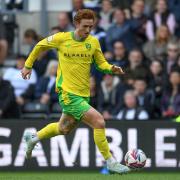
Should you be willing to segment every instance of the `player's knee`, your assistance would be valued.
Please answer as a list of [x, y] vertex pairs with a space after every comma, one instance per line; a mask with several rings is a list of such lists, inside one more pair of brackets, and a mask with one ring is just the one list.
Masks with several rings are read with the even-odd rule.
[[105, 121], [103, 121], [105, 120], [101, 121], [98, 123], [98, 127], [101, 129], [104, 129], [105, 127]]
[[98, 127], [95, 127], [101, 129], [105, 128], [105, 123], [104, 119], [102, 115], [101, 114], [97, 120], [97, 124], [95, 125]]
[[64, 135], [66, 135], [70, 133], [71, 131], [71, 129], [67, 127], [62, 127], [64, 126], [60, 125], [60, 133]]

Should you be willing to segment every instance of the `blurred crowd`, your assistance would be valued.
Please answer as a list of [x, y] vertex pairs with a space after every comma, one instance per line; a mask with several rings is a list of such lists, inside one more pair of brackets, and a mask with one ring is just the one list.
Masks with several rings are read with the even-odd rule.
[[[96, 18], [95, 25], [92, 31], [92, 35], [96, 36], [99, 40], [105, 57], [109, 63], [122, 67], [126, 74], [120, 77], [100, 73], [92, 64], [90, 84], [90, 89], [91, 93], [90, 102], [92, 106], [102, 113], [105, 119], [130, 120], [148, 120], [152, 119], [156, 120], [167, 119], [171, 119], [180, 115], [180, 10], [180, 0], [111, 0], [93, 1], [73, 0], [73, 10], [70, 12], [59, 12], [57, 19], [57, 26], [51, 27], [50, 34], [54, 34], [60, 32], [73, 31], [74, 29], [72, 18], [79, 9], [86, 8], [92, 8], [96, 13]], [[36, 43], [43, 38], [33, 29], [27, 29], [24, 33], [24, 43], [29, 47], [26, 55], [19, 54], [16, 58], [16, 66], [8, 68], [4, 71], [0, 80], [0, 117], [5, 118], [20, 118], [23, 114], [30, 113], [39, 113], [43, 113], [47, 115], [54, 113], [60, 114], [61, 110], [58, 104], [58, 97], [55, 91], [55, 80], [58, 61], [57, 54], [54, 49], [47, 51], [40, 55], [37, 61], [35, 62], [30, 80], [26, 81], [21, 78], [20, 70], [24, 66], [24, 62]], [[2, 69], [8, 55], [8, 48], [9, 44], [8, 39], [4, 32], [3, 28], [0, 29], [0, 65]], [[0, 27], [3, 27], [3, 20], [0, 18]]]

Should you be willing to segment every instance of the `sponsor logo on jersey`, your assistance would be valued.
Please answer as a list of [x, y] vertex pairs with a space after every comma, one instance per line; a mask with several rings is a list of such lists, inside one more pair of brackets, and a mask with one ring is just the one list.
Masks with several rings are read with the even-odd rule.
[[92, 55], [91, 54], [83, 53], [64, 53], [64, 57], [83, 57], [92, 58]]
[[85, 43], [85, 46], [87, 50], [91, 50], [91, 44], [87, 43]]

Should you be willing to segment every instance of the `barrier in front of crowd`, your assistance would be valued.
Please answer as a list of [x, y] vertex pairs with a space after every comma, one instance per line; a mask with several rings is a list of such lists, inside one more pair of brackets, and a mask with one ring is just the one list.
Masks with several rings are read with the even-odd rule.
[[[103, 166], [104, 162], [102, 157], [94, 144], [93, 137], [93, 130], [83, 125], [80, 126], [69, 135], [65, 136], [59, 136], [52, 138], [49, 140], [44, 140], [35, 147], [31, 160], [25, 160], [25, 143], [23, 139], [23, 135], [26, 130], [35, 132], [39, 129], [46, 125], [49, 121], [15, 120], [0, 120], [0, 170], [41, 170], [46, 169], [51, 170], [55, 169], [59, 171], [69, 169], [75, 170], [86, 169], [94, 169]], [[176, 170], [180, 169], [180, 143], [178, 143], [180, 139], [180, 127], [178, 123], [170, 122], [156, 121], [112, 121], [107, 122], [106, 126], [107, 126], [106, 132], [111, 150], [117, 161], [124, 163], [124, 156], [128, 149], [139, 148], [145, 151], [148, 158], [146, 165], [147, 169], [154, 170], [154, 169], [161, 170]]]

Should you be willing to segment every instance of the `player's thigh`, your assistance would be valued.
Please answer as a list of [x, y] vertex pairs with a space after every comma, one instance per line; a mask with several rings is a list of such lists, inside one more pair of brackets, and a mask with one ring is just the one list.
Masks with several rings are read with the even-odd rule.
[[100, 128], [105, 128], [105, 122], [103, 117], [97, 110], [92, 107], [88, 110], [88, 111], [84, 113], [82, 117], [82, 121], [88, 125], [93, 128], [102, 129]]
[[63, 113], [59, 121], [59, 127], [61, 132], [63, 132], [63, 134], [67, 134], [73, 130], [78, 124], [78, 120], [77, 122], [74, 117], [70, 115], [65, 114]]

